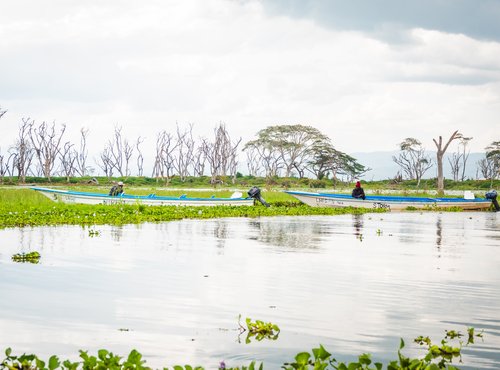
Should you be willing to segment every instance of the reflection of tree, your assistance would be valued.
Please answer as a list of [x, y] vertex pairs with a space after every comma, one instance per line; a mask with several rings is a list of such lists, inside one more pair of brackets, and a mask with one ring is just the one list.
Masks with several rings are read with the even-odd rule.
[[219, 220], [221, 221], [216, 222], [213, 232], [214, 237], [216, 238], [217, 246], [218, 248], [223, 249], [225, 246], [225, 240], [227, 239], [228, 235], [228, 226], [227, 221], [223, 220]]
[[363, 226], [363, 221], [364, 223], [363, 216], [364, 215], [353, 215], [353, 222], [354, 234], [357, 238], [358, 237], [362, 236]]
[[440, 250], [440, 248], [442, 240], [442, 220], [440, 216], [437, 217], [436, 226], [436, 245], [438, 246], [438, 250]]
[[122, 239], [123, 235], [123, 226], [113, 226], [111, 229], [111, 235], [113, 240], [118, 242]]
[[322, 233], [321, 224], [313, 223], [307, 220], [298, 220], [282, 222], [276, 220], [270, 221], [251, 220], [249, 223], [250, 227], [257, 230], [258, 232], [257, 236], [251, 238], [270, 245], [284, 247], [302, 249], [315, 249], [319, 247], [320, 238]]

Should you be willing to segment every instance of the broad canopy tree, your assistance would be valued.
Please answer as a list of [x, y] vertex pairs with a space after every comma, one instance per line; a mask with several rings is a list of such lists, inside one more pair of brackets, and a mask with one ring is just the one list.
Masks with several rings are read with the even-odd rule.
[[500, 177], [500, 141], [496, 141], [491, 143], [487, 148], [486, 146], [486, 159], [491, 163], [492, 169], [492, 174], [491, 179], [495, 179]]
[[319, 179], [329, 175], [336, 179], [338, 175], [347, 175], [350, 179], [360, 176], [369, 170], [348, 155], [335, 149], [329, 138], [317, 129], [310, 126], [298, 125], [279, 125], [267, 127], [257, 133], [257, 139], [251, 141], [246, 144], [243, 150], [248, 152], [253, 151], [265, 170], [265, 174], [267, 178], [279, 175], [280, 170], [284, 170], [284, 177], [290, 177], [295, 170], [299, 177], [304, 177], [306, 171], [312, 173]]
[[318, 180], [331, 175], [332, 180], [336, 180], [340, 176], [347, 176], [347, 180], [351, 181], [355, 178], [363, 176], [371, 168], [368, 168], [359, 163], [356, 159], [334, 148], [329, 139], [327, 141], [320, 143], [313, 148], [312, 157], [308, 162], [308, 170], [315, 175]]
[[298, 125], [277, 125], [275, 126], [270, 126], [262, 130], [257, 133], [258, 138], [248, 143], [245, 147], [252, 147], [271, 148], [279, 155], [275, 156], [281, 159], [285, 177], [291, 177], [293, 170], [297, 170], [299, 177], [303, 177], [305, 167], [307, 159], [311, 156], [313, 149], [319, 143], [329, 139], [318, 130], [310, 126]]

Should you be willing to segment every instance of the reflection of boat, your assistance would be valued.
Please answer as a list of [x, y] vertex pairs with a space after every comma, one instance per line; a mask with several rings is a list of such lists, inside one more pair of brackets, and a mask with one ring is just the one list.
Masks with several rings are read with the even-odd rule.
[[321, 193], [294, 191], [285, 191], [307, 205], [314, 207], [332, 207], [337, 208], [346, 207], [395, 210], [418, 209], [427, 209], [457, 207], [464, 210], [477, 210], [490, 208], [491, 200], [482, 198], [473, 199], [455, 198], [435, 198], [413, 197], [387, 196], [376, 196], [372, 195], [366, 196], [366, 200], [353, 198], [349, 195], [343, 194]]
[[39, 192], [54, 201], [60, 201], [64, 203], [75, 204], [103, 204], [107, 205], [116, 204], [139, 204], [155, 206], [181, 205], [184, 206], [216, 206], [220, 205], [231, 206], [248, 206], [254, 204], [254, 199], [250, 197], [246, 198], [241, 197], [242, 193], [235, 193], [231, 198], [224, 198], [210, 197], [206, 198], [188, 197], [184, 195], [179, 197], [171, 196], [157, 196], [153, 194], [145, 196], [122, 194], [115, 196], [110, 196], [106, 194], [53, 189], [36, 187], [32, 187], [32, 189]]

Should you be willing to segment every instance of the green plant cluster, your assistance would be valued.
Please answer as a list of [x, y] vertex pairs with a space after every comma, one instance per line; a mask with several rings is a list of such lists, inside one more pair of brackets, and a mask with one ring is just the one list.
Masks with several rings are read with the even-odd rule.
[[40, 253], [36, 251], [32, 251], [34, 252], [24, 253], [19, 253], [15, 254], [10, 258], [15, 262], [25, 263], [26, 262], [36, 264], [38, 263], [41, 257]]
[[[248, 331], [248, 333], [245, 342], [247, 344], [251, 343], [251, 339], [254, 338], [258, 341], [262, 341], [264, 339], [277, 340], [280, 332], [279, 326], [270, 322], [266, 323], [260, 320], [253, 321], [249, 318], [246, 318], [245, 322], [246, 324], [246, 330], [239, 322], [240, 328], [243, 328], [243, 331]], [[241, 318], [240, 314], [239, 321]]]
[[[132, 350], [126, 359], [116, 355], [104, 349], [99, 350], [96, 356], [89, 355], [87, 351], [80, 350], [80, 361], [73, 362], [69, 360], [61, 362], [58, 357], [54, 355], [49, 358], [47, 363], [33, 354], [16, 356], [12, 355], [12, 349], [8, 347], [5, 351], [6, 358], [0, 364], [0, 370], [6, 369], [13, 370], [54, 370], [58, 369], [69, 370], [150, 370], [142, 356], [136, 349]], [[460, 369], [452, 364], [453, 360], [460, 359], [463, 343], [460, 339], [458, 346], [450, 344], [449, 340], [458, 339], [463, 336], [460, 332], [452, 331], [447, 331], [445, 337], [440, 344], [435, 344], [427, 337], [421, 336], [413, 340], [422, 346], [426, 346], [426, 353], [423, 358], [411, 358], [401, 354], [406, 342], [401, 338], [396, 360], [390, 361], [386, 366], [386, 370], [438, 370], [442, 369], [455, 370]], [[365, 353], [358, 356], [358, 360], [349, 363], [338, 361], [321, 345], [317, 348], [313, 348], [311, 352], [301, 352], [296, 355], [293, 362], [284, 363], [281, 368], [287, 370], [323, 370], [327, 369], [344, 370], [382, 370], [385, 366], [379, 362], [373, 362], [370, 354]], [[264, 333], [279, 332], [279, 328], [272, 324], [259, 321], [252, 322], [246, 319], [248, 330]], [[264, 366], [253, 361], [247, 366], [227, 367], [224, 361], [220, 361], [219, 370], [262, 370]], [[482, 337], [482, 332], [476, 334], [474, 328], [467, 328], [468, 338], [467, 344], [473, 344], [475, 337]], [[172, 370], [204, 370], [202, 366], [180, 365], [174, 365]], [[167, 366], [162, 370], [169, 370]]]
[[[281, 201], [273, 202], [272, 197], [269, 201], [272, 207], [266, 208], [258, 203], [254, 206], [221, 206], [207, 207], [173, 206], [117, 205], [71, 205], [60, 203], [55, 203], [31, 190], [25, 189], [21, 190], [0, 190], [0, 227], [13, 227], [59, 225], [65, 224], [72, 225], [111, 225], [134, 224], [146, 222], [158, 222], [185, 219], [201, 219], [231, 217], [291, 216], [308, 215], [320, 215], [359, 214], [376, 211], [360, 208], [313, 208], [297, 202]], [[278, 193], [276, 199], [283, 199], [283, 193]]]

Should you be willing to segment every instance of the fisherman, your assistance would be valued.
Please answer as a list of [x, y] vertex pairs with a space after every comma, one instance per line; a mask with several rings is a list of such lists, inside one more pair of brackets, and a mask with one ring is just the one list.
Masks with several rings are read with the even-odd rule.
[[123, 193], [123, 182], [119, 181], [117, 184], [113, 185], [113, 186], [110, 190], [109, 195], [111, 196], [115, 196], [119, 195]]
[[352, 192], [352, 197], [355, 198], [360, 198], [364, 200], [365, 200], [366, 197], [363, 189], [361, 186], [361, 185], [360, 181], [357, 181], [355, 187]]

